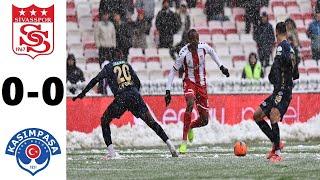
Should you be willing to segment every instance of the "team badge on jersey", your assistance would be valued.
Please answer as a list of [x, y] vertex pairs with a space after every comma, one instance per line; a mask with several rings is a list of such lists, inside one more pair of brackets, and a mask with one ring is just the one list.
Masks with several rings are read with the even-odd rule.
[[51, 157], [55, 155], [61, 154], [61, 150], [59, 145], [56, 139], [48, 132], [44, 130], [36, 128], [28, 128], [30, 129], [25, 129], [19, 132], [12, 137], [9, 142], [6, 148], [6, 154], [13, 156], [15, 156], [19, 167], [28, 172], [33, 176], [39, 172], [45, 169], [49, 164]]
[[15, 53], [19, 55], [28, 55], [33, 59], [40, 55], [47, 55], [52, 53], [54, 49], [54, 5], [45, 8], [39, 7], [32, 5], [28, 7], [18, 7], [12, 4], [12, 48]]
[[277, 55], [281, 56], [282, 54], [282, 50], [283, 50], [281, 46], [278, 46], [276, 50], [276, 55]]

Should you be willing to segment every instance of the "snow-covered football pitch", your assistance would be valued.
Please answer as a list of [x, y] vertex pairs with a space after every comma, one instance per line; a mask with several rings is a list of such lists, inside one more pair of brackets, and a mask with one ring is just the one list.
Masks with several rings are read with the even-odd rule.
[[69, 149], [67, 153], [67, 179], [82, 179], [86, 180], [93, 179], [191, 179], [222, 179], [226, 178], [237, 179], [320, 179], [320, 139], [310, 139], [306, 141], [299, 141], [287, 140], [283, 154], [284, 160], [279, 163], [271, 163], [266, 158], [266, 152], [270, 150], [271, 143], [264, 141], [250, 141], [246, 142], [249, 150], [245, 157], [236, 157], [233, 153], [233, 143], [209, 145], [203, 145], [191, 146], [188, 153], [177, 158], [172, 158], [168, 152], [165, 146], [159, 147], [150, 147], [124, 148], [118, 149], [120, 156], [119, 158], [110, 160], [100, 160], [105, 154], [105, 149]]

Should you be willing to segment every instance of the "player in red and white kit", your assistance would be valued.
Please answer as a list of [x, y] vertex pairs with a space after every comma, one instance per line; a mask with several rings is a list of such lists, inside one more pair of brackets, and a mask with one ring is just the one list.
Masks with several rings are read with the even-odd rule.
[[[176, 72], [183, 66], [185, 75], [183, 81], [184, 93], [187, 105], [186, 110], [184, 116], [183, 139], [183, 143], [180, 145], [179, 150], [180, 153], [187, 153], [187, 137], [192, 143], [193, 137], [193, 133], [192, 129], [195, 128], [205, 126], [208, 124], [208, 99], [206, 81], [205, 56], [209, 54], [216, 63], [224, 75], [229, 77], [229, 73], [227, 68], [222, 65], [220, 60], [213, 48], [208, 45], [209, 44], [199, 42], [199, 35], [196, 30], [192, 29], [188, 33], [188, 37], [189, 43], [181, 49], [179, 53], [179, 57], [176, 61], [169, 75], [166, 87], [166, 93], [165, 98], [166, 106], [168, 106], [171, 100], [170, 90]], [[198, 119], [191, 122], [191, 115], [193, 108], [194, 104], [196, 104], [199, 115]]]

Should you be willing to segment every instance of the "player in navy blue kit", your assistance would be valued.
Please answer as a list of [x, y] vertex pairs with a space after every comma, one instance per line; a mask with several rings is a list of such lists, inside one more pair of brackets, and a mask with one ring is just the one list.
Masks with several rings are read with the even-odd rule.
[[[284, 142], [280, 142], [280, 132], [278, 122], [281, 121], [288, 108], [289, 105], [292, 98], [293, 80], [298, 79], [299, 77], [298, 66], [299, 62], [295, 58], [294, 50], [293, 49], [287, 40], [287, 34], [285, 22], [281, 22], [276, 25], [276, 33], [277, 39], [279, 43], [276, 50], [276, 55], [268, 77], [271, 84], [273, 84], [274, 88], [272, 95], [267, 98], [257, 109], [254, 114], [254, 119], [259, 127], [263, 131], [273, 144], [273, 146], [267, 157], [269, 159], [273, 162], [277, 162], [282, 160], [280, 153], [284, 146]], [[270, 118], [271, 124], [271, 129], [268, 123], [263, 119], [266, 117]]]
[[89, 83], [79, 95], [73, 98], [74, 101], [79, 98], [82, 99], [90, 89], [94, 87], [101, 79], [106, 79], [109, 86], [111, 90], [114, 95], [114, 100], [108, 107], [101, 118], [101, 122], [103, 137], [108, 149], [108, 153], [105, 159], [113, 158], [117, 155], [113, 147], [111, 138], [110, 123], [114, 118], [119, 118], [123, 115], [126, 110], [130, 111], [135, 117], [140, 118], [152, 129], [156, 132], [156, 133], [167, 145], [173, 157], [177, 157], [179, 155], [176, 151], [174, 146], [162, 128], [153, 118], [150, 113], [146, 105], [139, 92], [141, 86], [140, 81], [135, 72], [132, 68], [127, 62], [122, 60], [122, 53], [119, 49], [115, 49], [115, 55], [116, 59], [105, 65], [99, 74], [89, 82]]

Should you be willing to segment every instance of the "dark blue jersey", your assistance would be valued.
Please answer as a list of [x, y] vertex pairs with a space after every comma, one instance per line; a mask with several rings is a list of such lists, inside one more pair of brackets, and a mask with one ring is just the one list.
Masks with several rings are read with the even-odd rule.
[[268, 77], [269, 77], [269, 81], [274, 85], [274, 91], [279, 91], [282, 89], [292, 89], [293, 87], [293, 80], [298, 78], [299, 77], [298, 70], [298, 63], [295, 57], [294, 51], [293, 49], [287, 40], [283, 40], [278, 46], [276, 52], [276, 56], [275, 56], [273, 65], [272, 65], [270, 73]]
[[114, 95], [115, 96], [122, 92], [127, 91], [133, 90], [134, 91], [139, 91], [141, 86], [141, 85], [140, 81], [132, 67], [125, 61], [119, 60], [121, 61], [115, 61], [111, 62], [103, 67], [103, 68], [97, 76], [90, 81], [83, 91], [85, 93], [89, 91], [96, 83], [103, 79], [106, 79], [109, 86], [111, 90]]

